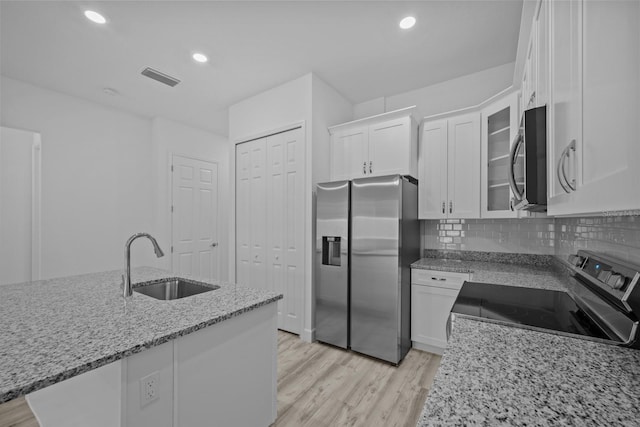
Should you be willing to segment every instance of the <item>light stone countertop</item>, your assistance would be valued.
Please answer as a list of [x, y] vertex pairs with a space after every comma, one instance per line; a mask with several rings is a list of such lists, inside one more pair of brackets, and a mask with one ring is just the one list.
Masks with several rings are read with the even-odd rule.
[[[121, 270], [112, 271], [17, 284], [0, 286], [0, 403], [5, 402], [128, 356], [281, 299], [281, 294], [246, 287], [228, 283], [216, 283], [220, 289], [172, 301], [161, 301], [135, 292], [126, 303], [121, 290]], [[144, 267], [131, 270], [133, 284], [175, 276], [168, 272], [153, 268]]]
[[[417, 426], [507, 425], [520, 426], [552, 426], [559, 425], [582, 426], [638, 426], [640, 418], [640, 351], [600, 343], [475, 320], [457, 316], [453, 322], [452, 333]], [[413, 268], [472, 273], [472, 281], [566, 291], [563, 277], [550, 266], [540, 266], [429, 258], [423, 258], [412, 265]]]
[[537, 265], [504, 263], [485, 261], [473, 261], [433, 258], [423, 258], [411, 264], [411, 268], [465, 273], [472, 273], [471, 282], [477, 282], [555, 290], [566, 291], [563, 277], [550, 266], [541, 266]]
[[536, 426], [638, 426], [640, 421], [640, 351], [583, 340], [457, 317], [453, 324], [453, 332], [418, 423], [419, 427], [434, 426], [491, 425]]

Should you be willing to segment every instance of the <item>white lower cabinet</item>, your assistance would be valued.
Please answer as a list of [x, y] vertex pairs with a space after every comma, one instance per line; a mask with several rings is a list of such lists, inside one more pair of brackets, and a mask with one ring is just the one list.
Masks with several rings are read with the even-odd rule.
[[461, 273], [419, 269], [411, 269], [411, 337], [413, 348], [438, 354], [442, 354], [447, 344], [446, 324], [452, 307], [463, 283], [471, 278], [470, 273]]

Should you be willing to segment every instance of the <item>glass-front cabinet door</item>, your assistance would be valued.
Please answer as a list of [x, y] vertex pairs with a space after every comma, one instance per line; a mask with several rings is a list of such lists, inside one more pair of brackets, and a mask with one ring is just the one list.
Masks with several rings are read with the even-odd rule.
[[[513, 210], [511, 201], [513, 196], [509, 183], [509, 179], [511, 156], [511, 149], [518, 133], [518, 93], [514, 92], [500, 99], [483, 110], [482, 114], [481, 181], [481, 218], [503, 218], [518, 217], [518, 212]], [[523, 172], [521, 167], [519, 174], [516, 166], [516, 175], [522, 181]], [[516, 154], [516, 165], [521, 156]]]

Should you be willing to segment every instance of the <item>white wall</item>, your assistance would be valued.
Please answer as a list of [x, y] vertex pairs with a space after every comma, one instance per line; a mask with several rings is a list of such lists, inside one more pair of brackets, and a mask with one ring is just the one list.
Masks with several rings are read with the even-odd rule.
[[358, 104], [354, 106], [355, 118], [360, 118], [395, 110], [414, 105], [418, 106], [414, 116], [419, 119], [423, 117], [477, 105], [512, 85], [514, 70], [514, 63], [509, 63], [433, 85], [402, 93], [375, 99]]
[[153, 180], [156, 186], [154, 201], [155, 227], [157, 238], [162, 247], [166, 246], [165, 257], [158, 259], [158, 267], [171, 271], [171, 255], [169, 249], [171, 242], [171, 217], [170, 208], [171, 186], [171, 178], [169, 166], [172, 155], [177, 155], [218, 163], [218, 231], [219, 239], [218, 243], [219, 259], [219, 279], [228, 280], [228, 255], [229, 242], [228, 222], [229, 172], [228, 166], [229, 158], [229, 145], [226, 137], [191, 127], [163, 118], [154, 118], [151, 122], [153, 171]]
[[[149, 120], [73, 97], [3, 77], [1, 81], [2, 93], [0, 108], [0, 123], [5, 126], [41, 133], [42, 140], [42, 278], [46, 278], [123, 268], [123, 246], [128, 236], [144, 229], [153, 234], [159, 231], [151, 227], [152, 203], [151, 134]], [[133, 255], [134, 265], [150, 265], [154, 252], [142, 242], [137, 242]]]
[[331, 86], [316, 76], [312, 74], [312, 180], [313, 188], [319, 182], [327, 182], [330, 178], [330, 135], [327, 127], [353, 120], [353, 105]]

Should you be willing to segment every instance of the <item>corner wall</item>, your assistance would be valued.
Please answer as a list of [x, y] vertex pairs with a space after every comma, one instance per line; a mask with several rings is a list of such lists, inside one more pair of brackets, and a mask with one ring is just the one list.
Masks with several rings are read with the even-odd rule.
[[[41, 269], [42, 279], [123, 268], [123, 250], [125, 241], [132, 234], [146, 228], [152, 234], [158, 231], [149, 228], [153, 212], [153, 198], [150, 120], [60, 93], [44, 89], [2, 76], [1, 125], [36, 132], [42, 135], [42, 260]], [[133, 248], [135, 265], [153, 265], [153, 253], [150, 248], [137, 245]]]

